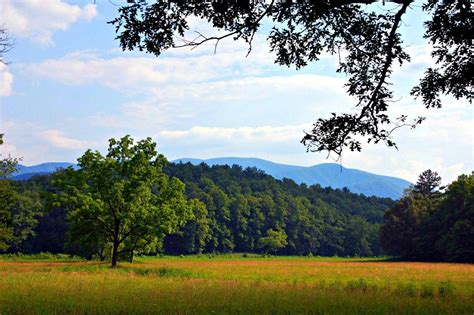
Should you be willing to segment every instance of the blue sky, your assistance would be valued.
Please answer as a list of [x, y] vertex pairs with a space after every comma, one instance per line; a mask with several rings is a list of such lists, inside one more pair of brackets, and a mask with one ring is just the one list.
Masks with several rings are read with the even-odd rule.
[[[299, 142], [305, 130], [310, 129], [312, 122], [333, 112], [351, 112], [354, 101], [344, 93], [344, 77], [335, 74], [336, 58], [324, 55], [320, 61], [298, 71], [274, 65], [263, 34], [256, 37], [252, 54], [246, 58], [247, 46], [228, 40], [220, 43], [214, 56], [212, 44], [193, 50], [183, 49], [170, 51], [158, 58], [138, 52], [122, 52], [115, 40], [114, 27], [105, 23], [116, 16], [117, 8], [109, 1], [20, 0], [0, 0], [0, 24], [6, 27], [15, 43], [13, 50], [7, 54], [8, 66], [0, 66], [0, 132], [5, 133], [6, 143], [0, 149], [2, 154], [23, 157], [23, 163], [27, 165], [50, 161], [74, 161], [88, 148], [105, 151], [108, 138], [130, 134], [137, 139], [150, 136], [158, 143], [159, 150], [171, 160], [184, 157], [205, 158], [228, 156], [257, 157], [288, 164], [310, 165], [334, 161], [325, 154], [308, 153]], [[415, 181], [419, 173], [429, 168], [438, 171], [447, 182], [474, 169], [473, 122], [473, 107], [466, 101], [446, 98], [442, 110], [428, 110], [409, 96], [410, 87], [415, 85], [423, 70], [432, 63], [429, 46], [422, 38], [422, 21], [426, 18], [416, 3], [405, 16], [402, 32], [406, 35], [405, 43], [413, 61], [395, 72], [392, 80], [396, 94], [400, 99], [389, 111], [395, 115], [404, 113], [414, 117], [420, 115], [429, 117], [417, 130], [401, 130], [394, 137], [399, 147], [399, 151], [380, 145], [366, 145], [361, 153], [345, 152], [342, 162], [344, 166]], [[213, 32], [204, 22], [195, 19], [191, 29], [205, 32]], [[378, 4], [370, 7], [376, 10], [391, 8]]]

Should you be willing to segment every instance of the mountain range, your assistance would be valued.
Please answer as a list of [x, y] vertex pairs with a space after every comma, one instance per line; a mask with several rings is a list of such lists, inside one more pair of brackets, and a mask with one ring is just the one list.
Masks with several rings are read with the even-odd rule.
[[41, 175], [51, 173], [57, 170], [62, 168], [66, 168], [70, 166], [77, 168], [76, 164], [65, 162], [49, 162], [31, 166], [27, 166], [19, 164], [17, 166], [17, 172], [13, 173], [12, 179], [17, 180], [25, 180], [35, 175]]
[[[280, 164], [261, 159], [252, 158], [224, 157], [203, 160], [190, 158], [184, 158], [171, 161], [174, 163], [190, 163], [194, 165], [205, 163], [210, 166], [215, 165], [238, 165], [244, 168], [250, 167], [254, 167], [261, 170], [277, 179], [289, 178], [299, 184], [304, 183], [308, 185], [318, 184], [323, 187], [342, 188], [347, 187], [351, 192], [363, 194], [367, 196], [388, 197], [394, 199], [398, 199], [402, 196], [405, 189], [409, 187], [411, 183], [403, 179], [387, 176], [379, 175], [355, 169], [345, 168], [339, 164], [331, 163], [326, 163], [307, 167], [301, 166]], [[60, 168], [65, 168], [70, 166], [77, 167], [74, 163], [44, 163], [38, 165], [30, 166], [18, 165], [17, 172], [13, 174], [12, 179], [21, 180], [27, 179], [34, 175], [51, 173]]]

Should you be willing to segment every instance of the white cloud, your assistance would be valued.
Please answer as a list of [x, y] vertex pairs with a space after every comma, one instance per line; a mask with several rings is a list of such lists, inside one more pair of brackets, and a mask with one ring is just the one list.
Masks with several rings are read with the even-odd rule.
[[65, 136], [63, 132], [59, 130], [55, 129], [50, 129], [40, 133], [40, 138], [55, 147], [63, 149], [73, 150], [82, 149], [86, 149], [96, 144], [93, 142], [85, 141], [72, 138]]
[[60, 0], [50, 0], [46, 1], [34, 0], [2, 0], [0, 4], [1, 18], [4, 25], [11, 34], [16, 37], [28, 38], [34, 42], [42, 44], [53, 44], [53, 33], [58, 30], [63, 31], [67, 30], [70, 25], [80, 20], [90, 20], [97, 15], [97, 10], [95, 5], [90, 3], [82, 7], [75, 5], [71, 5]]
[[179, 85], [170, 85], [151, 89], [158, 100], [171, 102], [172, 101], [184, 102], [189, 100], [203, 102], [215, 102], [250, 101], [256, 103], [261, 100], [275, 98], [279, 95], [286, 95], [291, 94], [295, 96], [304, 94], [309, 97], [316, 92], [320, 92], [319, 96], [322, 100], [331, 93], [334, 98], [338, 94], [342, 94], [344, 81], [340, 79], [325, 76], [309, 74], [297, 74], [289, 76], [280, 76], [280, 75], [261, 77], [256, 77], [250, 76], [242, 78], [215, 81], [211, 82], [201, 82]]
[[12, 90], [13, 78], [13, 74], [8, 71], [7, 66], [1, 63], [0, 64], [0, 97], [3, 96], [7, 96], [11, 95]]
[[197, 55], [169, 54], [160, 58], [150, 57], [136, 57], [110, 56], [97, 54], [88, 51], [72, 53], [58, 59], [49, 59], [39, 63], [23, 65], [23, 69], [35, 77], [51, 79], [64, 84], [74, 85], [93, 84], [97, 83], [109, 87], [130, 93], [145, 92], [155, 87], [167, 84], [204, 82], [232, 77], [240, 77], [261, 74], [263, 67], [272, 65], [271, 60], [264, 58], [262, 53], [256, 53], [247, 59], [242, 51], [229, 51], [216, 54]]
[[158, 133], [158, 137], [171, 140], [172, 141], [189, 139], [190, 141], [195, 143], [199, 141], [209, 140], [220, 141], [227, 141], [232, 140], [256, 142], [262, 141], [267, 142], [284, 142], [290, 140], [294, 140], [296, 133], [302, 133], [303, 129], [310, 124], [303, 124], [301, 125], [273, 126], [264, 126], [252, 127], [246, 126], [235, 128], [228, 128], [210, 127], [196, 126], [186, 130], [163, 130]]
[[[117, 137], [127, 133], [134, 134], [136, 139], [154, 134], [160, 150], [170, 158], [189, 157], [205, 158], [221, 156], [254, 156], [288, 164], [309, 165], [333, 161], [326, 159], [326, 154], [311, 154], [298, 142], [317, 117], [326, 117], [331, 112], [343, 112], [352, 110], [353, 100], [347, 96], [343, 87], [344, 80], [325, 75], [307, 74], [308, 72], [325, 74], [333, 71], [337, 58], [325, 56], [325, 60], [300, 72], [291, 72], [273, 64], [274, 56], [268, 53], [266, 42], [259, 37], [250, 56], [245, 58], [247, 45], [223, 40], [214, 56], [212, 43], [194, 50], [183, 49], [169, 51], [158, 58], [145, 56], [137, 51], [128, 53], [81, 51], [58, 58], [21, 66], [34, 79], [55, 81], [63, 84], [79, 86], [87, 94], [89, 85], [109, 87], [122, 96], [133, 96], [132, 102], [125, 97], [121, 104], [111, 110], [109, 104], [89, 114], [91, 119], [78, 119], [77, 126], [66, 125], [38, 128], [37, 132], [26, 131], [21, 123], [14, 135], [19, 147], [28, 148], [28, 161], [74, 160], [83, 148], [103, 146], [111, 134]], [[432, 62], [427, 45], [409, 47], [413, 62], [395, 71], [392, 78], [397, 93], [406, 97], [401, 101], [390, 105], [390, 113], [396, 116], [402, 114], [428, 116], [428, 120], [416, 130], [403, 129], [393, 136], [401, 151], [378, 145], [365, 145], [362, 153], [345, 152], [342, 165], [382, 174], [396, 176], [415, 181], [419, 173], [428, 168], [438, 171], [446, 184], [462, 172], [470, 172], [474, 167], [472, 110], [463, 102], [447, 100], [443, 109], [427, 111], [419, 102], [414, 102], [405, 91], [415, 84], [425, 67]], [[86, 132], [81, 129], [97, 127], [98, 136], [95, 143], [84, 140]], [[26, 140], [32, 134], [39, 135], [41, 139], [33, 150]], [[193, 29], [203, 30], [199, 21], [193, 24]], [[81, 18], [86, 18], [85, 7]]]

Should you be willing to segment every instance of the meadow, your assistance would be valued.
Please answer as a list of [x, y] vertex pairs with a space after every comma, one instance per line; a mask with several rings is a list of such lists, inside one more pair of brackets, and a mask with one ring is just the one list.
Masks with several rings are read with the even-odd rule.
[[299, 257], [264, 257], [236, 254], [217, 256], [210, 255], [175, 257], [140, 257], [133, 263], [120, 263], [118, 269], [110, 269], [108, 263], [92, 262], [60, 256], [0, 256], [0, 314], [44, 314], [67, 313], [75, 314], [118, 313], [150, 314], [154, 313], [173, 314], [403, 314], [474, 314], [474, 265], [468, 264], [397, 262], [378, 259]]

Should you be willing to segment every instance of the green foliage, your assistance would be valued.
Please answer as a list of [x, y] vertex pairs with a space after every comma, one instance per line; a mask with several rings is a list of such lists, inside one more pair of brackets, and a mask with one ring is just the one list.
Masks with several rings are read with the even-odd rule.
[[415, 186], [414, 187], [414, 191], [424, 196], [430, 196], [438, 192], [435, 190], [440, 187], [441, 183], [441, 178], [438, 174], [437, 172], [434, 172], [428, 169], [421, 174], [420, 174], [417, 182]]
[[474, 174], [459, 176], [457, 180], [450, 184], [444, 194], [435, 190], [440, 183], [440, 179], [435, 172], [427, 171], [422, 174], [414, 190], [412, 190], [385, 214], [380, 236], [381, 244], [387, 253], [407, 259], [458, 261], [474, 262]]
[[[267, 230], [280, 231], [285, 234], [287, 244], [276, 251], [279, 255], [362, 256], [377, 256], [382, 254], [378, 237], [378, 231], [385, 209], [394, 204], [391, 199], [370, 197], [350, 193], [347, 189], [340, 190], [315, 186], [298, 185], [290, 179], [278, 180], [255, 169], [244, 169], [238, 167], [179, 164], [169, 164], [163, 170], [167, 179], [176, 177], [186, 184], [184, 192], [188, 200], [185, 205], [189, 208], [188, 220], [163, 238], [161, 234], [158, 242], [148, 246], [144, 243], [135, 243], [131, 237], [119, 245], [117, 259], [132, 261], [135, 254], [160, 253], [176, 255], [205, 254], [238, 252], [243, 253], [260, 253], [264, 251], [275, 253], [273, 249], [262, 249], [259, 243], [261, 239], [267, 237]], [[111, 260], [113, 256], [113, 234], [102, 224], [113, 225], [114, 219], [105, 198], [117, 194], [127, 201], [139, 195], [130, 193], [129, 189], [111, 191], [114, 181], [92, 185], [97, 179], [83, 173], [91, 174], [93, 170], [89, 168], [81, 170], [62, 170], [53, 175], [35, 177], [27, 181], [17, 182], [24, 186], [21, 191], [32, 191], [41, 196], [44, 213], [35, 229], [36, 235], [31, 236], [14, 249], [30, 253], [45, 251], [79, 255], [88, 259]], [[132, 205], [119, 199], [111, 203], [127, 210]], [[103, 162], [98, 160], [95, 174], [106, 176], [108, 169], [99, 171], [99, 164]], [[126, 181], [119, 172], [114, 170], [117, 183]], [[130, 226], [126, 225], [121, 228], [122, 237]], [[127, 219], [122, 222], [133, 222]]]
[[0, 179], [0, 251], [7, 251], [5, 250], [17, 251], [21, 243], [35, 234], [34, 229], [38, 223], [38, 219], [41, 215], [42, 206], [39, 194], [33, 190], [26, 190], [22, 191], [22, 187], [15, 183], [5, 179]]
[[59, 198], [60, 202], [70, 208], [68, 216], [71, 223], [70, 231], [72, 239], [85, 245], [87, 249], [104, 250], [110, 245], [112, 266], [116, 266], [120, 254], [128, 253], [132, 257], [134, 252], [142, 253], [157, 252], [165, 235], [173, 232], [192, 217], [192, 206], [184, 196], [184, 184], [176, 178], [170, 178], [163, 173], [163, 168], [167, 162], [163, 155], [158, 155], [155, 149], [157, 145], [149, 138], [135, 143], [131, 137], [127, 136], [119, 140], [111, 139], [107, 155], [103, 156], [98, 152], [88, 151], [78, 159], [80, 170], [69, 169], [56, 175], [56, 184], [64, 189]]
[[193, 218], [188, 221], [178, 232], [166, 236], [165, 241], [165, 246], [164, 250], [168, 253], [175, 254], [184, 253], [188, 254], [195, 253], [201, 253], [204, 249], [206, 245], [211, 238], [209, 223], [208, 213], [206, 205], [196, 199], [193, 199], [189, 202], [193, 212]]
[[270, 252], [276, 253], [278, 250], [286, 246], [287, 244], [287, 235], [283, 231], [268, 229], [265, 236], [259, 239], [258, 245], [260, 249], [267, 253]]
[[24, 261], [56, 261], [54, 262], [61, 261], [82, 261], [83, 259], [78, 256], [73, 256], [65, 254], [54, 254], [47, 252], [42, 252], [34, 254], [24, 254], [17, 252], [18, 253], [2, 254], [2, 259], [6, 259], [19, 262]]
[[11, 207], [14, 205], [15, 193], [11, 188], [11, 186], [9, 182], [5, 180], [0, 180], [0, 251], [5, 251], [10, 247], [10, 243], [13, 239], [12, 215], [10, 211]]
[[131, 271], [138, 275], [143, 276], [151, 276], [155, 275], [161, 277], [166, 277], [185, 278], [189, 278], [193, 276], [193, 273], [187, 270], [186, 270], [179, 268], [167, 267], [155, 268], [157, 269], [149, 268], [129, 268], [131, 267], [124, 269], [127, 271]]
[[444, 259], [456, 261], [474, 262], [474, 172], [469, 175], [462, 175], [455, 181], [449, 185], [440, 206], [438, 211], [433, 219], [436, 223], [438, 228], [437, 241], [435, 246]]
[[[302, 255], [310, 254], [327, 256], [338, 255], [352, 255], [369, 256], [381, 254], [378, 237], [378, 222], [382, 222], [383, 212], [394, 202], [389, 198], [368, 197], [352, 194], [347, 190], [340, 190], [295, 184], [292, 180], [285, 179], [281, 182], [253, 168], [243, 169], [238, 166], [208, 166], [204, 164], [196, 166], [189, 164], [169, 164], [165, 170], [169, 175], [177, 177], [186, 183], [186, 193], [189, 198], [197, 198], [204, 204], [208, 212], [209, 236], [203, 251], [208, 253], [217, 252], [225, 253], [232, 251], [246, 253], [261, 252], [260, 240], [266, 238], [268, 230], [280, 231], [286, 235], [286, 244], [276, 251], [281, 254]], [[166, 253], [179, 254], [198, 253], [195, 246], [189, 246], [189, 239], [194, 239], [195, 231], [184, 226], [176, 233], [165, 238], [164, 248]]]
[[[21, 159], [17, 158], [13, 158], [9, 156], [5, 158], [1, 158], [2, 156], [0, 153], [0, 180], [8, 178], [10, 175], [16, 171], [16, 167], [18, 163]], [[0, 144], [1, 146], [4, 142], [3, 137], [5, 135], [1, 134], [0, 135]], [[1, 34], [1, 28], [0, 30], [0, 36]]]

